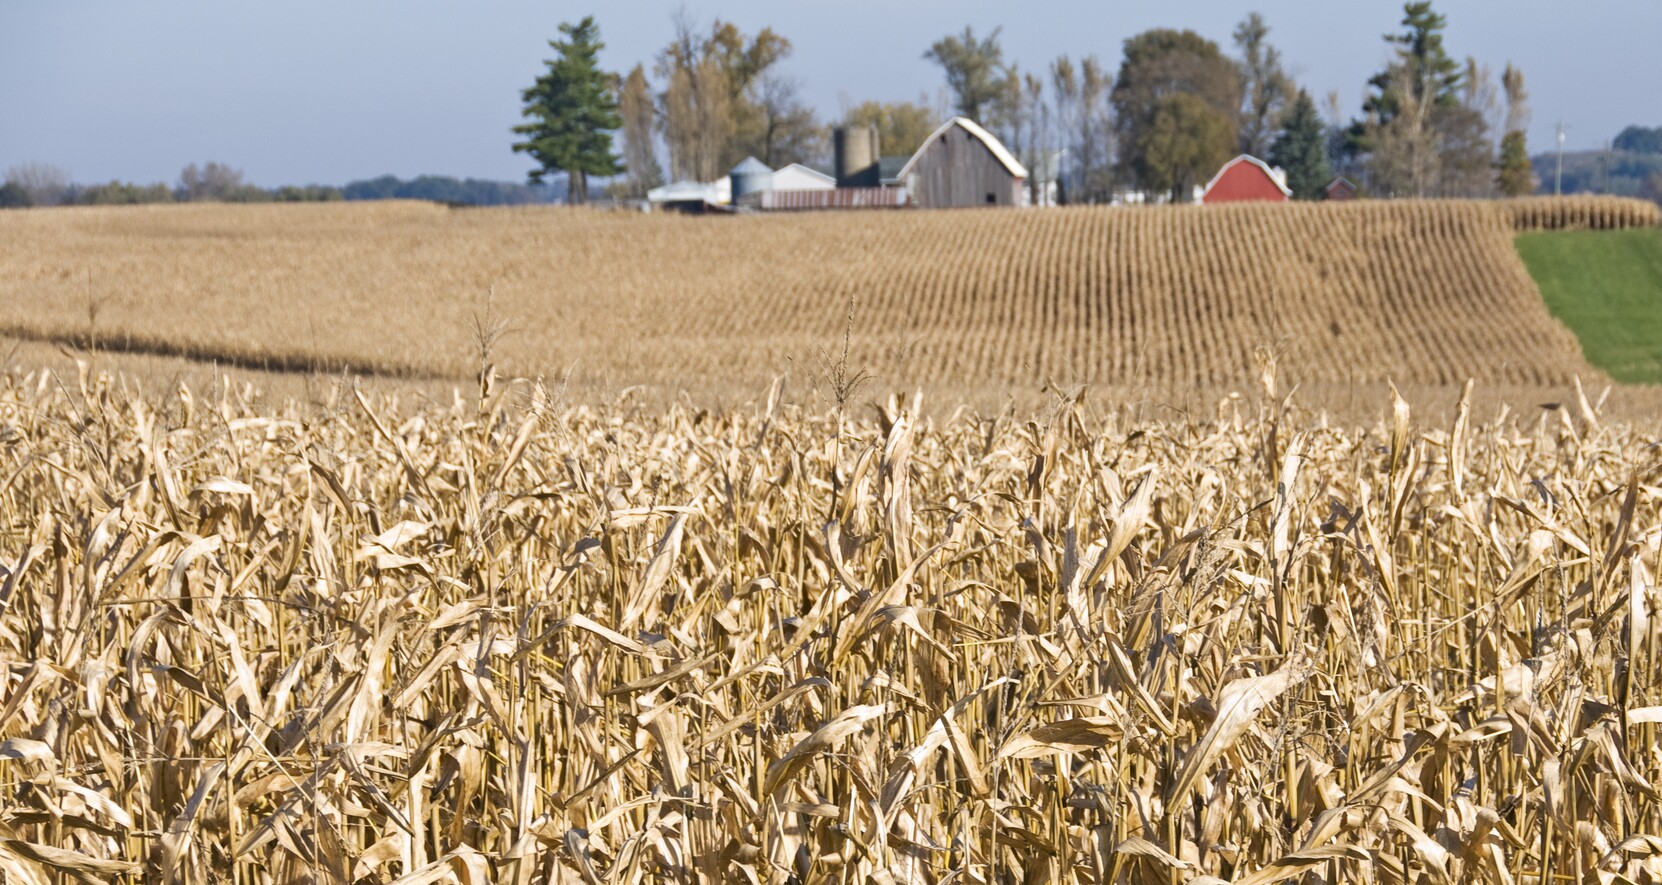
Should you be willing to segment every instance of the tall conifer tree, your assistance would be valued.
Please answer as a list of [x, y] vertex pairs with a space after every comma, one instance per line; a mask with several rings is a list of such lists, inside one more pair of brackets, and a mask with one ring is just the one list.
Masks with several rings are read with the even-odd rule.
[[569, 202], [587, 202], [587, 178], [591, 175], [603, 176], [616, 175], [624, 170], [614, 152], [611, 133], [623, 126], [615, 90], [615, 77], [599, 70], [597, 56], [603, 46], [592, 15], [575, 25], [563, 24], [559, 28], [566, 41], [549, 41], [557, 56], [547, 62], [547, 71], [531, 87], [523, 91], [524, 115], [529, 121], [512, 130], [526, 139], [513, 145], [513, 151], [529, 154], [540, 165], [529, 174], [531, 181], [540, 183], [550, 173], [565, 172], [569, 181]]
[[1270, 162], [1287, 172], [1287, 185], [1297, 199], [1310, 200], [1319, 199], [1333, 177], [1326, 150], [1326, 132], [1313, 101], [1306, 91], [1300, 90], [1284, 121], [1284, 128], [1271, 147]]

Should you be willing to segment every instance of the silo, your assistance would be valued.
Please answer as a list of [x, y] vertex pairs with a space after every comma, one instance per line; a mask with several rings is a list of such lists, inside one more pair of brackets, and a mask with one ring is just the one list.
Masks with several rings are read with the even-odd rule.
[[878, 132], [875, 126], [844, 126], [835, 128], [833, 135], [835, 179], [838, 188], [880, 187]]
[[732, 169], [730, 173], [731, 193], [730, 200], [736, 206], [741, 198], [749, 194], [770, 190], [772, 186], [772, 170], [754, 156], [747, 158]]

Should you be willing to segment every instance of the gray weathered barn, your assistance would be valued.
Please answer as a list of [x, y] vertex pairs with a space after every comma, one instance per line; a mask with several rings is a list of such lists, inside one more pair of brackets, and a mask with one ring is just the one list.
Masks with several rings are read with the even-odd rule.
[[1023, 204], [1027, 170], [999, 140], [975, 122], [965, 117], [957, 117], [944, 124], [931, 135], [896, 176], [907, 189], [916, 205], [929, 208], [984, 206], [1019, 206]]

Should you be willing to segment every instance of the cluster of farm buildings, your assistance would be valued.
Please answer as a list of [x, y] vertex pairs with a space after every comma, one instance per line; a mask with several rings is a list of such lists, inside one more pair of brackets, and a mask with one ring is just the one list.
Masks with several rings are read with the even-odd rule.
[[[831, 173], [795, 163], [774, 171], [752, 156], [743, 161], [726, 177], [715, 182], [677, 182], [654, 189], [647, 195], [651, 206], [686, 212], [725, 212], [904, 207], [937, 208], [1001, 206], [1055, 205], [1056, 175], [1044, 175], [1038, 187], [1029, 187], [1029, 170], [992, 134], [969, 118], [957, 117], [937, 128], [910, 157], [882, 157], [875, 127], [840, 127], [833, 131], [834, 163]], [[1248, 201], [1287, 201], [1292, 197], [1283, 172], [1254, 157], [1243, 154], [1227, 162], [1204, 187], [1196, 187], [1195, 201], [1206, 204]], [[1356, 187], [1341, 177], [1327, 187], [1326, 197], [1331, 200], [1353, 199]], [[1147, 194], [1127, 194], [1125, 202], [1146, 202]], [[1053, 169], [1059, 158], [1052, 155], [1040, 161]]]

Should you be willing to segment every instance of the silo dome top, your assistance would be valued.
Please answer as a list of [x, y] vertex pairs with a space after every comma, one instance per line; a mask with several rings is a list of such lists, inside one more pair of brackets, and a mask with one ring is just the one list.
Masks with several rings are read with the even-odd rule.
[[753, 156], [749, 156], [731, 170], [730, 175], [766, 174], [770, 174], [774, 171], [768, 167], [761, 161]]

